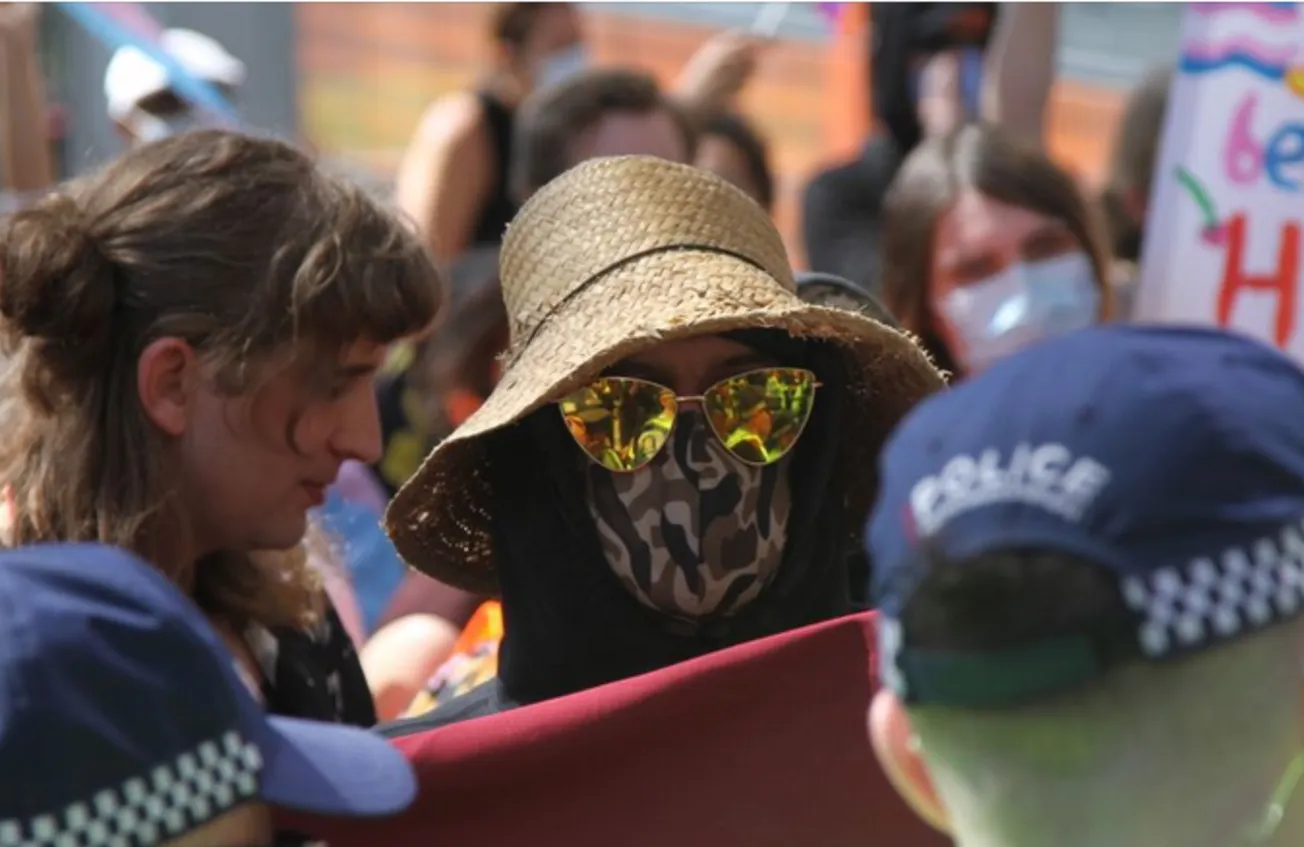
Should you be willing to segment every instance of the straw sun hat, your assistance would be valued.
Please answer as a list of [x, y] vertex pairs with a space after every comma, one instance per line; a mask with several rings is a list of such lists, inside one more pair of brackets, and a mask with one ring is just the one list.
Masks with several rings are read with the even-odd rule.
[[748, 197], [718, 177], [695, 168], [642, 155], [589, 160], [549, 183], [526, 204], [509, 227], [501, 253], [501, 285], [510, 321], [511, 342], [501, 382], [481, 408], [435, 449], [390, 504], [385, 523], [402, 557], [412, 566], [447, 583], [476, 592], [497, 593], [489, 522], [492, 501], [482, 459], [488, 436], [578, 388], [623, 358], [673, 339], [745, 329], [768, 328], [828, 342], [843, 352], [848, 396], [842, 409], [840, 466], [854, 469], [847, 497], [851, 519], [862, 523], [872, 503], [875, 459], [888, 432], [916, 402], [944, 385], [940, 375], [910, 336], [856, 313], [810, 305], [799, 299], [783, 243], [768, 215]]

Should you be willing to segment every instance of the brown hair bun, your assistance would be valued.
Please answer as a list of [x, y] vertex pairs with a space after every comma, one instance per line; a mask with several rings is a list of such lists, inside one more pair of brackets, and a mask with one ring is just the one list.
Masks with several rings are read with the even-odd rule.
[[114, 268], [85, 224], [84, 215], [75, 201], [65, 195], [52, 195], [36, 205], [6, 218], [0, 228], [0, 310], [11, 334], [58, 343], [72, 343], [89, 353], [97, 347], [96, 341], [106, 338], [115, 303]]

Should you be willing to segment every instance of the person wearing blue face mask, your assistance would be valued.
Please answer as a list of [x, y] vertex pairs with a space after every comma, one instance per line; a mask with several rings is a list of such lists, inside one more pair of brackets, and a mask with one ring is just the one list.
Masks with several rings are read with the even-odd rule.
[[1111, 316], [1106, 243], [1100, 224], [1071, 177], [1038, 151], [993, 126], [973, 124], [922, 144], [906, 159], [885, 200], [882, 264], [885, 297], [889, 309], [919, 338], [940, 366], [961, 377], [983, 371], [992, 363], [1032, 343], [1090, 325]]

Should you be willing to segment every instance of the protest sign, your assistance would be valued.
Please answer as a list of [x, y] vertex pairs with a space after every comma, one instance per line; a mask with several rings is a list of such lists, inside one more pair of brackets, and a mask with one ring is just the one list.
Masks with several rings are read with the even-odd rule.
[[1136, 314], [1137, 320], [1219, 325], [1255, 336], [1304, 361], [1304, 324], [1300, 294], [1301, 213], [1304, 203], [1304, 10], [1297, 3], [1190, 3], [1185, 12], [1180, 53], [1169, 98], [1166, 124], [1149, 210]]

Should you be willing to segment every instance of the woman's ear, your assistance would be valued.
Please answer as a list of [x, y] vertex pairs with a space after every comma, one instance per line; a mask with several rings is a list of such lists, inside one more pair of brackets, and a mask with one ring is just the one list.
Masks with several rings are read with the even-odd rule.
[[889, 780], [911, 808], [929, 825], [944, 833], [950, 834], [949, 818], [936, 793], [903, 705], [894, 693], [882, 688], [875, 696], [868, 714], [868, 729], [873, 748]]
[[137, 363], [137, 388], [139, 400], [150, 422], [168, 436], [179, 437], [185, 433], [194, 410], [192, 396], [197, 383], [199, 363], [194, 350], [187, 342], [175, 337], [162, 337], [145, 346]]

